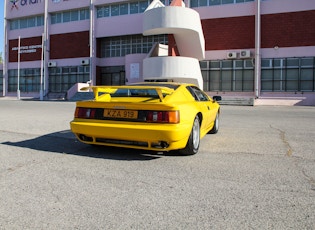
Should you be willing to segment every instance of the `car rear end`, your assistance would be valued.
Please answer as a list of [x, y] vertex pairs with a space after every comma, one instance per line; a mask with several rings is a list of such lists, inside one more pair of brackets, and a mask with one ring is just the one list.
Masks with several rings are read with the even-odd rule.
[[124, 147], [160, 151], [167, 151], [184, 148], [187, 142], [191, 129], [191, 122], [182, 118], [182, 114], [180, 114], [181, 107], [181, 103], [166, 103], [174, 91], [174, 89], [167, 88], [135, 86], [121, 86], [114, 90], [113, 87], [106, 88], [98, 87], [94, 87], [95, 100], [77, 102], [74, 119], [71, 123], [71, 130], [81, 142], [89, 144]]
[[179, 108], [155, 103], [146, 104], [144, 109], [143, 103], [122, 103], [96, 102], [77, 102], [74, 120], [71, 123], [71, 130], [81, 142], [90, 144], [125, 147], [160, 151], [161, 150], [166, 151], [183, 148], [185, 147], [191, 127], [190, 123], [181, 123]]

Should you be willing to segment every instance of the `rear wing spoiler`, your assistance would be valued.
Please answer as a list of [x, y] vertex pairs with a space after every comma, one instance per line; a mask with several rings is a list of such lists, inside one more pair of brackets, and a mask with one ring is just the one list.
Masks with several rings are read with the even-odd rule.
[[99, 93], [106, 94], [110, 94], [108, 95], [115, 93], [117, 89], [121, 89], [140, 90], [149, 90], [147, 89], [155, 90], [157, 93], [161, 102], [163, 102], [164, 98], [164, 95], [169, 95], [173, 93], [174, 91], [175, 90], [167, 87], [146, 86], [139, 86], [125, 85], [123, 86], [96, 86], [84, 87], [80, 89], [83, 91], [90, 91], [92, 90], [94, 94], [94, 98], [97, 102], [99, 99]]

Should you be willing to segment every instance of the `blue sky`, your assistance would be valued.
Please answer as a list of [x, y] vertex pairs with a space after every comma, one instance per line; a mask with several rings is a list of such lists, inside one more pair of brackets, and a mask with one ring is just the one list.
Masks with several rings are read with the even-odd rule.
[[0, 52], [2, 52], [3, 54], [4, 44], [4, 2], [3, 2], [1, 3], [0, 4]]

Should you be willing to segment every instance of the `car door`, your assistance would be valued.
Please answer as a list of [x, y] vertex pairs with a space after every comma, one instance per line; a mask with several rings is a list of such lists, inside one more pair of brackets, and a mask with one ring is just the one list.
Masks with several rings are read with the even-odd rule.
[[215, 115], [215, 111], [213, 110], [212, 101], [206, 94], [197, 87], [193, 86], [190, 86], [189, 89], [190, 93], [192, 93], [197, 103], [199, 110], [202, 114], [203, 116], [203, 120], [202, 124], [201, 129], [205, 129], [210, 126], [210, 124], [214, 119]]

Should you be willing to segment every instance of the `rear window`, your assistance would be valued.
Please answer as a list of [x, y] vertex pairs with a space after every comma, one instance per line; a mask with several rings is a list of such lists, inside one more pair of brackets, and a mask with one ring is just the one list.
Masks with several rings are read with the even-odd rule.
[[113, 97], [150, 97], [157, 98], [159, 97], [156, 91], [157, 90], [151, 89], [119, 89], [114, 93], [110, 95]]
[[165, 87], [170, 88], [176, 90], [179, 86], [180, 85], [172, 84], [163, 83], [159, 84], [153, 84], [147, 83], [149, 84], [132, 84], [135, 86], [152, 86], [161, 87]]
[[[115, 93], [111, 94], [111, 97], [144, 97], [159, 98], [159, 96], [156, 90], [154, 89], [146, 89], [145, 86], [166, 87], [175, 90], [180, 86], [178, 85], [164, 83], [158, 84], [153, 84], [147, 83], [149, 84], [134, 84], [131, 86], [144, 86], [144, 88], [142, 89], [127, 89], [129, 88], [117, 89], [117, 91]], [[167, 95], [163, 93], [164, 98]]]

